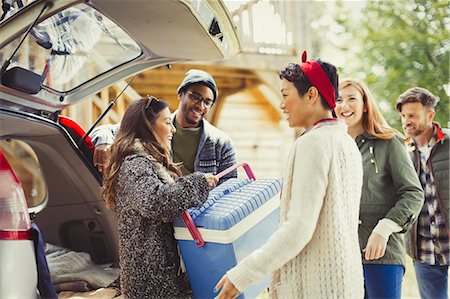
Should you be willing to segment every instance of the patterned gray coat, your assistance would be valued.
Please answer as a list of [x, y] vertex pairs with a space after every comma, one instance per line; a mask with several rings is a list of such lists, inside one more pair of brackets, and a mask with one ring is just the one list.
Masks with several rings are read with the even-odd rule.
[[147, 154], [140, 143], [137, 143], [137, 153], [127, 156], [124, 160], [119, 171], [117, 190], [117, 207], [121, 277], [121, 286], [123, 294], [129, 298], [189, 298], [191, 293], [186, 274], [180, 272], [180, 262], [176, 241], [173, 235], [172, 221], [180, 215], [183, 210], [203, 203], [207, 198], [210, 188], [204, 175], [200, 173], [195, 173], [179, 178], [175, 183], [163, 165], [155, 161], [153, 157]]

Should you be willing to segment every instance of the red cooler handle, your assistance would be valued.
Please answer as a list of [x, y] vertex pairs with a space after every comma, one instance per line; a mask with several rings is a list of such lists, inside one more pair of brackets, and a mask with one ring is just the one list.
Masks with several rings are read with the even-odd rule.
[[190, 214], [186, 211], [184, 211], [181, 216], [183, 221], [192, 237], [196, 246], [198, 247], [202, 247], [205, 243], [192, 218]]
[[245, 162], [242, 163], [238, 164], [237, 164], [230, 167], [216, 175], [216, 178], [219, 179], [226, 175], [227, 174], [242, 166], [244, 169], [248, 177], [251, 181], [255, 181], [256, 179], [254, 174], [249, 165]]
[[[192, 218], [188, 212], [184, 211], [181, 216], [184, 223], [193, 238], [194, 242], [197, 247], [202, 247], [205, 243], [201, 235]], [[216, 178], [219, 179], [225, 175], [233, 171], [239, 167], [243, 167], [248, 177], [251, 181], [255, 181], [256, 179], [250, 167], [247, 163], [244, 162], [239, 164], [230, 167], [216, 175]]]

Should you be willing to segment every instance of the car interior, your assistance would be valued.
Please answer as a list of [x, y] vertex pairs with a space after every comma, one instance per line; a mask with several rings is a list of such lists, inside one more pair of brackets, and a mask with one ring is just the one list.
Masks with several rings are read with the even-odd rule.
[[[117, 242], [115, 230], [116, 225], [114, 213], [105, 207], [101, 196], [100, 175], [85, 155], [77, 149], [76, 141], [71, 137], [69, 132], [61, 125], [38, 116], [28, 115], [26, 118], [10, 111], [4, 111], [0, 110], [0, 118], [3, 136], [14, 136], [14, 140], [21, 140], [30, 146], [36, 155], [47, 186], [48, 197], [46, 202], [34, 207], [29, 207], [30, 213], [35, 214], [35, 221], [41, 229], [47, 242], [75, 250], [89, 253], [94, 262], [101, 264], [117, 261]], [[12, 139], [6, 138], [2, 143], [2, 147], [6, 147]], [[23, 126], [27, 128], [26, 132], [22, 131]]]

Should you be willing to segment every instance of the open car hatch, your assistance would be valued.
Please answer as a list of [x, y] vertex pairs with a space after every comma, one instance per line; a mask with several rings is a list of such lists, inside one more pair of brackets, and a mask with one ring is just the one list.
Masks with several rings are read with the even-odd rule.
[[1, 77], [0, 92], [0, 104], [22, 110], [37, 110], [53, 113], [93, 95], [108, 86], [122, 79], [146, 69], [180, 61], [199, 60], [219, 60], [227, 58], [240, 51], [239, 40], [227, 10], [221, 1], [209, 0], [183, 1], [139, 0], [141, 1], [107, 0], [77, 1], [63, 0], [38, 0], [30, 3], [0, 22], [0, 64], [7, 67]]

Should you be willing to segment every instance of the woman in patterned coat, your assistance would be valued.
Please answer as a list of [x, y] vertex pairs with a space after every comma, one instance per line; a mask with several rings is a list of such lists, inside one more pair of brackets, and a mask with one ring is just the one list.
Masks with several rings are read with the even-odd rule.
[[166, 101], [152, 97], [134, 102], [126, 109], [116, 140], [111, 148], [111, 157], [105, 172], [103, 195], [108, 206], [117, 212], [119, 240], [119, 254], [121, 273], [121, 288], [124, 295], [128, 298], [191, 298], [191, 291], [185, 274], [181, 270], [176, 240], [173, 235], [172, 221], [180, 215], [187, 208], [199, 205], [206, 201], [210, 189], [216, 185], [217, 180], [212, 174], [194, 173], [180, 178], [179, 166], [174, 164], [170, 155], [171, 139], [175, 130], [170, 118], [170, 112]]

